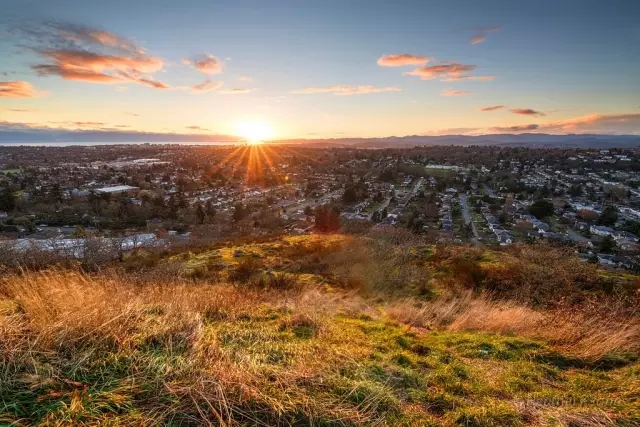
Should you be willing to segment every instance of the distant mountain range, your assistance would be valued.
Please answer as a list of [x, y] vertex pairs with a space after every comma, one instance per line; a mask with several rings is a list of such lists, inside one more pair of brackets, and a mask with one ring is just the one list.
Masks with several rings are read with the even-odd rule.
[[400, 137], [368, 138], [354, 138], [280, 141], [280, 142], [299, 143], [332, 146], [338, 145], [362, 148], [378, 148], [411, 147], [418, 145], [449, 145], [466, 146], [470, 145], [493, 146], [565, 147], [596, 148], [631, 148], [640, 147], [640, 135], [576, 134], [556, 134], [525, 133], [521, 134], [492, 134], [472, 136], [464, 135], [452, 135], [426, 136], [416, 135]]
[[[474, 145], [525, 146], [543, 147], [624, 148], [640, 147], [640, 135], [574, 134], [563, 134], [522, 133], [524, 134], [492, 134], [472, 136], [464, 135], [449, 135], [433, 136], [415, 135], [399, 137], [395, 136], [375, 138], [300, 139], [271, 141], [274, 143], [311, 145], [316, 146], [345, 146], [361, 148], [379, 148], [410, 147], [418, 145], [455, 145], [459, 146]], [[160, 133], [108, 130], [69, 130], [22, 128], [0, 128], [0, 142], [5, 143], [89, 143], [155, 143], [166, 142], [234, 144], [243, 142], [242, 138], [226, 135], [212, 135], [169, 133]]]

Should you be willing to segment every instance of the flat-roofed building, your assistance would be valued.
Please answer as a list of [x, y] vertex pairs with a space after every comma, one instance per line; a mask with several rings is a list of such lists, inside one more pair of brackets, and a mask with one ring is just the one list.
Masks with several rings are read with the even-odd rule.
[[130, 186], [126, 185], [118, 185], [120, 186], [116, 186], [99, 188], [95, 190], [97, 193], [110, 194], [129, 193], [133, 192], [137, 192], [139, 191], [139, 187]]

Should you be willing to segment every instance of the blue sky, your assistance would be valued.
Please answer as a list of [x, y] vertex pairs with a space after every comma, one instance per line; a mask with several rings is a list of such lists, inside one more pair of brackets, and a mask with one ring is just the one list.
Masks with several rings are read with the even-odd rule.
[[[3, 12], [0, 18], [0, 125], [7, 127], [102, 128], [153, 132], [233, 134], [248, 123], [266, 123], [276, 138], [355, 137], [444, 133], [477, 133], [534, 131], [554, 133], [581, 132], [640, 133], [640, 1], [579, 1], [563, 0], [530, 2], [506, 1], [271, 1], [139, 0], [99, 2], [34, 0], [0, 0]], [[162, 66], [133, 69], [101, 67], [98, 72], [109, 76], [109, 82], [71, 78], [59, 69], [83, 67], [78, 58], [62, 58], [53, 51], [72, 38], [51, 42], [65, 27], [86, 35], [91, 30], [112, 34], [145, 51], [123, 50], [94, 39], [63, 47], [67, 50], [136, 59], [157, 59]], [[395, 53], [429, 58], [428, 62], [394, 67], [377, 65], [378, 58]], [[445, 63], [472, 67], [462, 72], [440, 73], [424, 79], [404, 73]], [[210, 75], [194, 65], [196, 59], [214, 58], [220, 71]], [[204, 81], [218, 87], [207, 92], [190, 89]], [[161, 83], [162, 89], [141, 82], [141, 78]], [[450, 78], [487, 76], [482, 80]], [[42, 40], [41, 31], [49, 31], [49, 40]], [[482, 108], [502, 106], [486, 112]]]

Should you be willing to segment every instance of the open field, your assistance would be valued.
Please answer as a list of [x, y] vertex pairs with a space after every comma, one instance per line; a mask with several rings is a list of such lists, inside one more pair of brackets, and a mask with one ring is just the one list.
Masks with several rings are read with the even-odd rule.
[[456, 175], [456, 172], [450, 169], [445, 169], [429, 167], [424, 167], [424, 171], [427, 175], [432, 176], [436, 178], [446, 178], [451, 177]]
[[634, 426], [640, 424], [640, 329], [634, 297], [638, 284], [636, 276], [606, 273], [566, 256], [551, 267], [547, 261], [560, 255], [555, 249], [517, 246], [501, 252], [462, 246], [428, 246], [408, 234], [390, 232], [364, 238], [336, 235], [317, 235], [239, 242], [166, 254], [138, 253], [116, 268], [89, 275], [69, 269], [3, 275], [0, 288], [0, 425], [88, 425], [251, 426], [258, 425], [539, 426]]
[[0, 169], [0, 174], [12, 174], [21, 173], [22, 171], [22, 169]]

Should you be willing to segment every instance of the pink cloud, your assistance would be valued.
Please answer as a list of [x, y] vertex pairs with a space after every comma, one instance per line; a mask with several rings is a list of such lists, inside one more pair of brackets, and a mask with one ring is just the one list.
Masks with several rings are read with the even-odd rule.
[[519, 125], [503, 127], [495, 127], [489, 128], [490, 131], [495, 132], [508, 132], [506, 133], [515, 132], [522, 132], [536, 130], [540, 128], [540, 125], [536, 124], [530, 124], [528, 125]]
[[476, 69], [476, 65], [472, 65], [462, 64], [449, 62], [447, 63], [442, 63], [435, 65], [421, 67], [409, 72], [405, 72], [404, 74], [410, 76], [416, 76], [423, 80], [429, 80], [437, 78], [444, 78], [459, 77]]
[[190, 126], [186, 126], [187, 129], [199, 131], [205, 131], [209, 132], [211, 130], [209, 129], [194, 125]]
[[492, 111], [504, 108], [504, 105], [493, 105], [495, 106], [491, 106], [480, 108], [479, 111], [485, 112]]
[[582, 132], [586, 131], [593, 132], [603, 131], [610, 132], [617, 132], [640, 133], [640, 113], [629, 113], [627, 114], [592, 114], [548, 123], [540, 126], [543, 128], [550, 131], [577, 132]]
[[561, 120], [544, 123], [498, 127], [491, 127], [487, 131], [496, 132], [523, 132], [532, 131], [554, 133], [605, 133], [640, 134], [640, 113], [629, 113], [625, 114], [593, 114]]
[[148, 77], [144, 77], [135, 71], [100, 70], [91, 69], [91, 67], [85, 68], [67, 64], [61, 63], [55, 65], [43, 64], [32, 66], [32, 69], [37, 72], [39, 76], [52, 76], [56, 75], [67, 80], [107, 84], [131, 82], [149, 86], [154, 88], [165, 89], [170, 87], [166, 84]]
[[541, 112], [532, 109], [526, 108], [521, 108], [519, 109], [510, 109], [509, 111], [515, 114], [521, 115], [536, 116], [545, 116], [545, 114]]
[[161, 70], [164, 64], [162, 59], [150, 55], [132, 41], [106, 30], [75, 25], [55, 23], [43, 23], [36, 29], [24, 28], [23, 40], [30, 48], [44, 59], [43, 63], [32, 65], [32, 69], [41, 76], [57, 76], [67, 80], [106, 84], [132, 82], [155, 88], [168, 89], [168, 85], [155, 79], [152, 75]]
[[163, 63], [161, 59], [144, 55], [144, 56], [129, 57], [100, 54], [86, 51], [72, 50], [48, 50], [39, 52], [44, 56], [52, 59], [57, 63], [70, 68], [88, 69], [97, 71], [109, 70], [142, 73], [153, 73], [162, 69]]
[[496, 32], [501, 30], [502, 26], [495, 26], [491, 27], [487, 27], [481, 28], [476, 29], [476, 33], [470, 38], [469, 43], [472, 44], [479, 44], [485, 42], [488, 34]]
[[163, 69], [164, 62], [162, 59], [147, 54], [132, 42], [116, 34], [103, 30], [84, 27], [54, 24], [53, 29], [49, 28], [52, 33], [40, 40], [38, 44], [47, 46], [33, 49], [48, 62], [30, 67], [41, 76], [58, 76], [67, 80], [106, 84], [131, 82], [165, 90], [170, 87], [166, 84], [157, 80], [151, 75]]
[[243, 88], [231, 88], [233, 89], [226, 90], [221, 92], [221, 93], [228, 94], [246, 94], [251, 92], [251, 89]]
[[40, 96], [44, 93], [37, 91], [31, 83], [24, 81], [7, 81], [5, 82], [0, 82], [0, 98], [32, 98]]
[[85, 122], [79, 121], [75, 121], [77, 122], [73, 122], [73, 126], [74, 125], [78, 127], [98, 127], [105, 126], [105, 123], [103, 122], [91, 122], [89, 121]]
[[201, 93], [212, 91], [217, 89], [224, 85], [222, 81], [215, 81], [205, 80], [205, 81], [199, 84], [194, 85], [189, 88], [192, 92]]
[[403, 54], [392, 54], [384, 55], [377, 60], [377, 65], [385, 67], [398, 67], [410, 65], [426, 65], [432, 58], [405, 53]]
[[348, 86], [336, 85], [338, 86], [322, 87], [316, 87], [306, 88], [292, 92], [295, 94], [306, 94], [329, 93], [333, 93], [334, 95], [343, 96], [367, 94], [386, 92], [394, 92], [401, 91], [401, 89], [396, 87], [375, 87], [370, 85], [354, 86]]
[[209, 75], [218, 74], [222, 72], [223, 66], [222, 62], [214, 56], [210, 54], [204, 54], [194, 59], [187, 59], [183, 62], [192, 66], [202, 73]]
[[441, 96], [448, 96], [446, 97], [455, 96], [462, 96], [467, 95], [471, 93], [470, 91], [460, 91], [448, 89], [441, 91]]
[[133, 42], [114, 33], [105, 30], [81, 26], [53, 24], [58, 30], [61, 36], [66, 39], [77, 43], [94, 44], [138, 54], [143, 54], [144, 50], [139, 47]]
[[454, 76], [445, 78], [440, 81], [446, 82], [465, 81], [492, 81], [496, 77], [492, 75], [482, 75], [480, 76]]

